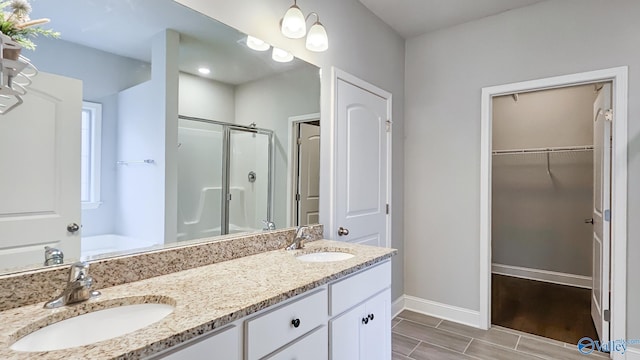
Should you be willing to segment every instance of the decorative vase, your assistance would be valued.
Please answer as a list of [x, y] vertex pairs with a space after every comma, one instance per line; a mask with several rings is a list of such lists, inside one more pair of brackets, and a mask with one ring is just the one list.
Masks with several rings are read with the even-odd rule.
[[4, 48], [2, 52], [2, 56], [4, 59], [17, 60], [18, 60], [21, 52], [21, 47], [16, 47], [18, 48]]

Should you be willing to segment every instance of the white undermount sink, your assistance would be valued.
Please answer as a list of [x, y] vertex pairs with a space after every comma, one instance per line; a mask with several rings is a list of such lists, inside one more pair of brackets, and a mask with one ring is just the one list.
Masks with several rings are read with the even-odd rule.
[[126, 305], [91, 312], [64, 320], [47, 326], [27, 335], [20, 339], [11, 346], [12, 350], [29, 352], [58, 350], [86, 345], [113, 338], [129, 333], [147, 326], [160, 320], [173, 312], [174, 307], [168, 304], [154, 303]]
[[302, 255], [295, 256], [298, 260], [306, 262], [330, 262], [346, 260], [354, 257], [354, 255], [349, 253], [338, 251], [324, 251], [320, 252], [307, 253]]

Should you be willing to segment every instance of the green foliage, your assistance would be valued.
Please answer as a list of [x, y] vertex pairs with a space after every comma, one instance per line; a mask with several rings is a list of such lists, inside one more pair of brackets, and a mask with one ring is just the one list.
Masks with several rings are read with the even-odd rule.
[[48, 19], [30, 20], [28, 16], [31, 8], [27, 0], [13, 0], [0, 2], [0, 31], [26, 49], [35, 50], [36, 46], [32, 39], [40, 36], [56, 38], [60, 38], [60, 33], [54, 31], [50, 29], [44, 29], [36, 25], [48, 22]]

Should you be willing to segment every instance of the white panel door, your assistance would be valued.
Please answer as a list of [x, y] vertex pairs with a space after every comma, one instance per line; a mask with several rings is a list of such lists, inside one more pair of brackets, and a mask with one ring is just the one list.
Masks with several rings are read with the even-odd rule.
[[71, 233], [66, 230], [69, 223], [80, 223], [80, 168], [82, 89], [82, 81], [45, 73], [35, 76], [22, 105], [0, 118], [0, 267], [5, 268], [44, 263], [44, 245], [59, 247], [65, 253], [65, 260], [80, 259], [80, 232]]
[[593, 236], [593, 281], [591, 307], [591, 312], [594, 323], [601, 342], [604, 343], [609, 341], [609, 322], [605, 312], [609, 312], [610, 294], [609, 290], [610, 282], [610, 233], [611, 227], [610, 216], [611, 142], [611, 120], [606, 118], [611, 116], [611, 84], [605, 84], [598, 95], [594, 104], [594, 183]]
[[319, 190], [320, 168], [320, 126], [313, 125], [306, 123], [300, 123], [299, 140], [300, 138], [299, 151], [299, 157], [300, 161], [299, 168], [299, 190], [300, 198], [298, 208], [298, 225], [318, 224], [319, 220]]
[[387, 137], [388, 103], [387, 99], [338, 78], [336, 85], [337, 96], [336, 101], [336, 209], [336, 227], [333, 231], [334, 237], [340, 240], [378, 246], [387, 246], [387, 216], [386, 212], [387, 196]]

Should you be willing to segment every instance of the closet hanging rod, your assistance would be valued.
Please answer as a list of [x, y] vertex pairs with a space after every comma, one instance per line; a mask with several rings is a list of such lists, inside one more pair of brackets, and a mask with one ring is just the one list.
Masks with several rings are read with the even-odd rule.
[[587, 151], [591, 151], [595, 148], [590, 145], [588, 146], [574, 146], [562, 147], [540, 148], [519, 149], [501, 150], [497, 150], [492, 152], [493, 155], [498, 155], [521, 154], [540, 154], [549, 153], [572, 152]]

